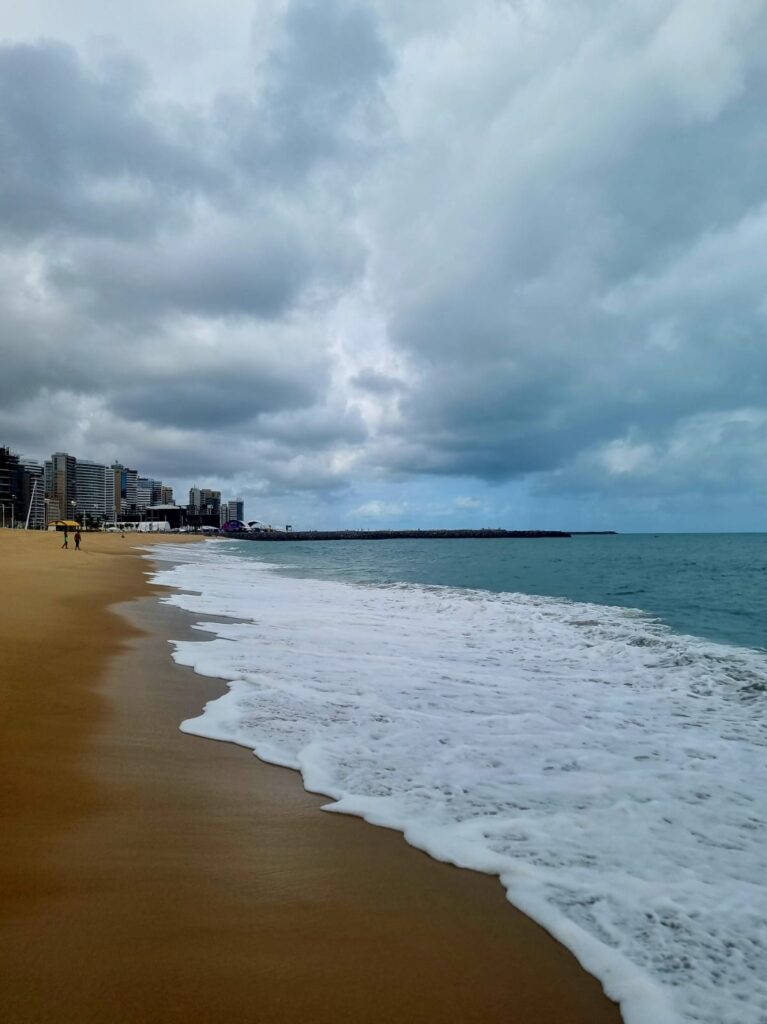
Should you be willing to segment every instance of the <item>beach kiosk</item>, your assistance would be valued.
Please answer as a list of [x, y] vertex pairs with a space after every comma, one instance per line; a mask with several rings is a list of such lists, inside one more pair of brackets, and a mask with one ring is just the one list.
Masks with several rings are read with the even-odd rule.
[[57, 520], [47, 526], [49, 531], [54, 531], [65, 532], [80, 530], [82, 525], [73, 520]]

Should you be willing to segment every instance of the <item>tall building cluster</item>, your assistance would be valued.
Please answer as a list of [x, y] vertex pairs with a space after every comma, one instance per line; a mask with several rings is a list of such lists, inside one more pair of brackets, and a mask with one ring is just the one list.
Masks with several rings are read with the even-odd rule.
[[236, 499], [226, 502], [222, 502], [220, 491], [193, 486], [189, 493], [189, 503], [187, 507], [189, 516], [197, 516], [217, 518], [222, 526], [225, 522], [236, 520], [244, 521], [244, 503], [242, 499]]
[[175, 526], [220, 526], [229, 519], [243, 520], [244, 511], [242, 499], [222, 503], [220, 491], [197, 487], [190, 488], [188, 507], [175, 505], [172, 487], [158, 480], [143, 476], [118, 462], [108, 465], [78, 458], [65, 452], [55, 452], [43, 464], [22, 458], [7, 447], [0, 447], [0, 517], [3, 526], [27, 525], [31, 529], [44, 529], [50, 524], [64, 520], [75, 520], [84, 526], [97, 526], [107, 523], [165, 519]]
[[6, 447], [0, 447], [0, 522], [3, 527], [16, 525], [20, 523], [34, 529], [44, 528], [46, 524], [43, 466], [31, 460], [21, 459]]

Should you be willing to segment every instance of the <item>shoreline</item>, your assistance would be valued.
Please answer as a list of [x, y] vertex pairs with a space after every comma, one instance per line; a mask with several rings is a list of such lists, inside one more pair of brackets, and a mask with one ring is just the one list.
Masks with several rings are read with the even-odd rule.
[[[399, 833], [369, 826], [360, 819], [318, 812], [327, 799], [305, 792], [298, 773], [261, 763], [243, 747], [182, 734], [177, 726], [226, 689], [225, 681], [206, 679], [171, 661], [168, 639], [194, 635], [191, 616], [159, 603], [160, 587], [148, 588], [136, 547], [169, 540], [85, 534], [82, 553], [60, 552], [57, 536], [0, 534], [0, 559], [20, 597], [3, 621], [3, 649], [11, 651], [1, 683], [16, 696], [4, 729], [11, 739], [3, 753], [11, 786], [1, 806], [6, 836], [0, 868], [4, 893], [0, 976], [8, 1019], [20, 1024], [36, 1021], [304, 1021], [454, 1021], [619, 1024], [618, 1010], [564, 948], [508, 902], [498, 879], [445, 865], [410, 847]], [[74, 574], [63, 560], [87, 559]]]

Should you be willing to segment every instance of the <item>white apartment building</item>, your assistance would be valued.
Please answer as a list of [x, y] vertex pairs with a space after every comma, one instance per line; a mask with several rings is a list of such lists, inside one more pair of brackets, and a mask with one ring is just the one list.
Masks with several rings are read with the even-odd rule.
[[114, 474], [110, 467], [87, 460], [77, 460], [75, 469], [77, 492], [77, 512], [81, 515], [87, 515], [95, 519], [113, 520], [115, 511], [114, 502]]
[[148, 478], [138, 476], [136, 483], [136, 510], [140, 513], [145, 513], [147, 509], [152, 503], [152, 497], [153, 481]]

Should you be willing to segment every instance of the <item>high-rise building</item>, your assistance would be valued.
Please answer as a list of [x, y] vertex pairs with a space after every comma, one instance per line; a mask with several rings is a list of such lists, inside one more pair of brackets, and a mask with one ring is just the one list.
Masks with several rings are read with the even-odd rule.
[[121, 464], [114, 462], [110, 468], [113, 478], [113, 503], [114, 507], [115, 521], [121, 517], [122, 513], [122, 478], [123, 468]]
[[135, 515], [138, 509], [138, 489], [137, 485], [138, 479], [138, 475], [137, 470], [125, 469], [125, 492], [128, 511]]
[[46, 473], [46, 496], [49, 500], [49, 523], [52, 519], [51, 512], [51, 504], [57, 510], [57, 518], [71, 519], [76, 511], [77, 501], [76, 458], [64, 452], [53, 453], [50, 462], [51, 466], [50, 471]]
[[156, 480], [150, 480], [151, 488], [151, 498], [150, 505], [163, 504], [163, 486], [162, 481]]
[[169, 486], [164, 485], [161, 487], [160, 504], [169, 505], [174, 504], [173, 492], [173, 488]]
[[21, 517], [21, 513], [23, 497], [23, 471], [18, 456], [11, 452], [9, 448], [3, 446], [0, 450], [0, 525], [7, 527], [15, 525]]
[[44, 462], [44, 490], [46, 510], [46, 527], [51, 523], [57, 521], [61, 516], [58, 501], [54, 494], [53, 462], [51, 458]]
[[52, 460], [49, 459], [44, 462], [44, 488], [46, 497], [50, 497], [53, 492], [53, 465]]
[[114, 502], [116, 519], [135, 516], [137, 512], [137, 504], [138, 500], [137, 489], [138, 474], [136, 470], [129, 469], [118, 463], [114, 463], [111, 468], [114, 482]]
[[228, 521], [235, 520], [243, 521], [244, 517], [244, 503], [242, 499], [235, 499], [229, 501], [227, 504], [227, 517]]
[[215, 526], [220, 526], [226, 513], [226, 506], [222, 506], [220, 491], [199, 487], [195, 485], [189, 490], [189, 502], [187, 513], [190, 521], [198, 525]]
[[138, 513], [145, 513], [147, 509], [151, 504], [152, 492], [152, 481], [144, 477], [137, 477], [137, 499], [136, 504]]
[[86, 460], [77, 460], [76, 469], [77, 501], [77, 513], [99, 521], [114, 519], [114, 478], [112, 469], [105, 465]]
[[199, 510], [201, 514], [214, 515], [220, 513], [221, 507], [221, 495], [219, 491], [204, 488], [200, 490], [200, 506]]

